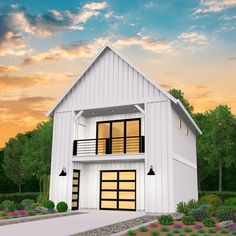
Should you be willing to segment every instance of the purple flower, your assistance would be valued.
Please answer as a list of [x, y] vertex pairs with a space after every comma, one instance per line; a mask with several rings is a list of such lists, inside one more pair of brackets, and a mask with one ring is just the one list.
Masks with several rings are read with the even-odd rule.
[[236, 224], [232, 224], [234, 225], [229, 226], [229, 231], [233, 231], [236, 230]]
[[14, 216], [18, 215], [17, 212], [10, 212], [9, 215]]
[[194, 229], [200, 229], [204, 227], [200, 224], [195, 224], [194, 227]]
[[179, 224], [177, 223], [173, 225], [173, 228], [177, 229], [181, 229], [182, 228], [182, 224]]

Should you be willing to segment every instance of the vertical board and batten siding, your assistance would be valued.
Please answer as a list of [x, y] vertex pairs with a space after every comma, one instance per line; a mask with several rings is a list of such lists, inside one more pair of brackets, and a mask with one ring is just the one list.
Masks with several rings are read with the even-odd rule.
[[141, 135], [144, 135], [144, 118], [143, 114], [139, 112], [139, 113], [119, 114], [106, 116], [88, 117], [86, 118], [82, 116], [79, 119], [79, 120], [75, 126], [75, 139], [95, 139], [96, 137], [96, 126], [97, 122], [101, 121], [120, 120], [126, 119], [141, 118]]
[[87, 71], [64, 98], [55, 111], [79, 110], [100, 107], [104, 107], [121, 104], [122, 105], [139, 103], [139, 102], [167, 99], [165, 95], [157, 88], [120, 57], [114, 52], [108, 48], [107, 48], [88, 69]]
[[[55, 113], [53, 121], [54, 125], [53, 134], [53, 142], [52, 153], [50, 183], [50, 199], [57, 203], [57, 202], [61, 201], [65, 201], [69, 203], [71, 198], [72, 184], [72, 165], [73, 167], [72, 158], [72, 141], [73, 131], [72, 124], [74, 117], [72, 112], [63, 112], [59, 113]], [[67, 176], [60, 177], [59, 175], [63, 167], [66, 167]]]
[[[175, 207], [181, 201], [188, 201], [191, 199], [198, 199], [197, 170], [197, 165], [196, 142], [196, 133], [186, 122], [182, 115], [172, 106], [172, 137], [173, 149], [172, 153], [173, 161], [173, 179], [174, 203]], [[178, 122], [179, 116], [181, 119], [181, 128], [179, 128]], [[186, 135], [186, 125], [189, 129], [188, 135]]]
[[74, 161], [74, 169], [80, 169], [80, 186], [79, 203], [80, 209], [99, 209], [100, 185], [100, 170], [136, 170], [136, 210], [145, 210], [144, 193], [144, 162], [116, 162], [112, 162], [102, 163], [86, 164], [82, 164]]
[[145, 133], [146, 156], [145, 165], [145, 173], [149, 173], [148, 172], [152, 164], [155, 175], [145, 175], [145, 208], [146, 212], [170, 212], [174, 211], [173, 206], [172, 177], [172, 159], [170, 158], [171, 146], [171, 142], [169, 136], [171, 132], [171, 123], [169, 118], [170, 112], [170, 101], [164, 102], [155, 102], [146, 104], [145, 127], [146, 132]]

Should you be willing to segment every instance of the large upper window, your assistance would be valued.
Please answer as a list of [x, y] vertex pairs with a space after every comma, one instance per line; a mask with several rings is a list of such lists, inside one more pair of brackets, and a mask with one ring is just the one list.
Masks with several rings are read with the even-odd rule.
[[122, 120], [113, 121], [97, 122], [97, 154], [108, 154], [131, 153], [136, 153], [140, 152], [141, 137], [141, 120], [139, 117], [138, 119]]

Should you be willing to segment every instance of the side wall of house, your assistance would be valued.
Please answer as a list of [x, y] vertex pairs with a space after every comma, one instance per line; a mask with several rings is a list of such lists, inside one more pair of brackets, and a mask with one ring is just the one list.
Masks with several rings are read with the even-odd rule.
[[[60, 201], [64, 201], [69, 203], [69, 208], [71, 203], [72, 181], [72, 168], [73, 170], [72, 161], [72, 146], [73, 142], [72, 141], [73, 129], [72, 124], [74, 117], [72, 112], [60, 112], [54, 114], [53, 123], [53, 134], [52, 157], [51, 164], [50, 187], [50, 199], [56, 203]], [[60, 172], [64, 166], [66, 168], [67, 176], [59, 176]]]
[[[172, 106], [172, 137], [173, 149], [172, 153], [173, 163], [173, 177], [174, 199], [174, 206], [176, 207], [177, 203], [181, 201], [187, 201], [191, 199], [198, 199], [197, 172], [196, 147], [196, 131], [186, 122], [186, 118], [176, 108]], [[179, 128], [179, 116], [181, 119], [181, 128]], [[186, 131], [186, 127], [188, 127], [188, 136]]]
[[[171, 147], [171, 118], [171, 113], [170, 100], [165, 101], [157, 102], [146, 103], [145, 130], [146, 130], [145, 139], [145, 148], [146, 152], [145, 169], [145, 206], [146, 212], [161, 213], [173, 212], [173, 180], [172, 175], [173, 171], [172, 166], [172, 159], [170, 155]], [[152, 165], [155, 175], [146, 175], [149, 171]]]

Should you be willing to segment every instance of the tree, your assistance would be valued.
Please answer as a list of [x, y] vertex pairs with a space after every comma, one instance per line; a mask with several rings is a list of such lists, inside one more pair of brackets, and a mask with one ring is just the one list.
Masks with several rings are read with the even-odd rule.
[[169, 90], [169, 92], [171, 95], [177, 99], [179, 99], [182, 103], [186, 109], [190, 114], [191, 115], [193, 115], [194, 108], [184, 97], [184, 93], [180, 90], [176, 89], [173, 89]]
[[32, 131], [31, 136], [26, 145], [26, 147], [23, 154], [23, 163], [24, 171], [27, 172], [31, 173], [32, 176], [35, 176], [40, 180], [41, 177], [50, 173], [51, 156], [52, 136], [52, 120], [48, 120], [50, 121], [39, 123], [36, 128], [36, 129]]
[[23, 155], [27, 141], [28, 141], [28, 134], [17, 134], [15, 138], [11, 138], [6, 144], [5, 148], [4, 149], [4, 155], [3, 168], [6, 175], [8, 177], [15, 183], [18, 187], [19, 192], [21, 192], [21, 188], [23, 183], [25, 183], [26, 180], [30, 178], [30, 172], [25, 172], [23, 169], [23, 162], [22, 164]]
[[197, 145], [198, 151], [198, 156], [202, 159], [208, 163], [208, 168], [214, 169], [218, 169], [219, 182], [218, 183], [219, 187], [219, 191], [222, 191], [223, 167], [229, 168], [236, 163], [235, 153], [236, 145], [235, 139], [236, 127], [236, 121], [235, 117], [231, 112], [229, 107], [220, 105], [213, 110], [208, 111], [203, 114], [204, 118], [198, 115], [195, 116], [196, 119], [203, 133], [198, 139]]

